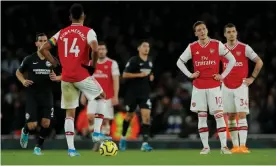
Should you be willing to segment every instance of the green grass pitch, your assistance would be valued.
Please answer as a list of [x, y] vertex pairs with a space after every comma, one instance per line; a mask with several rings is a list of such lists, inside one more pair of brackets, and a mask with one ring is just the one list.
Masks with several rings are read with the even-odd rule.
[[44, 155], [42, 156], [36, 156], [32, 154], [32, 150], [1, 150], [1, 164], [4, 165], [276, 165], [276, 149], [251, 149], [252, 153], [248, 154], [243, 154], [221, 155], [219, 150], [212, 150], [210, 155], [199, 155], [200, 148], [199, 150], [155, 150], [151, 152], [143, 152], [136, 150], [130, 150], [123, 152], [118, 152], [117, 156], [113, 157], [108, 157], [100, 156], [99, 153], [87, 150], [83, 150], [79, 151], [82, 155], [79, 157], [75, 157], [71, 158], [67, 156], [67, 150], [53, 150], [43, 151]]

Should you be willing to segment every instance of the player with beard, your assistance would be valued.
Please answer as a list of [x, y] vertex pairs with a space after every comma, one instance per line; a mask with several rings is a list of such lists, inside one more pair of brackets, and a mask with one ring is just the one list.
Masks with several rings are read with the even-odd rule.
[[[250, 46], [241, 42], [237, 40], [238, 33], [234, 24], [227, 24], [224, 28], [224, 35], [228, 41], [225, 45], [232, 53], [236, 59], [236, 64], [227, 77], [223, 80], [223, 84], [222, 88], [224, 108], [225, 112], [228, 113], [228, 124], [231, 137], [232, 138], [233, 148], [231, 151], [234, 153], [251, 153], [246, 146], [248, 127], [246, 116], [249, 114], [249, 95], [248, 86], [252, 84], [258, 75], [263, 65], [263, 61], [261, 59], [254, 51]], [[248, 75], [248, 58], [255, 63], [255, 67], [253, 72], [249, 78]], [[228, 60], [226, 58], [222, 58], [223, 66], [223, 70], [225, 70], [228, 64]], [[236, 116], [238, 116], [238, 124], [236, 121]]]
[[119, 147], [123, 152], [126, 148], [126, 135], [130, 122], [134, 115], [137, 105], [139, 106], [141, 112], [142, 120], [142, 127], [141, 131], [143, 138], [143, 142], [141, 148], [142, 151], [151, 151], [152, 147], [148, 144], [148, 140], [150, 129], [150, 117], [152, 105], [150, 99], [151, 86], [151, 82], [154, 78], [152, 71], [153, 67], [153, 63], [151, 57], [148, 56], [150, 49], [150, 44], [146, 41], [142, 41], [138, 47], [139, 55], [131, 58], [127, 63], [123, 74], [123, 78], [126, 79], [126, 93], [124, 101], [125, 103], [127, 114], [123, 122], [123, 127], [122, 136], [120, 140]]

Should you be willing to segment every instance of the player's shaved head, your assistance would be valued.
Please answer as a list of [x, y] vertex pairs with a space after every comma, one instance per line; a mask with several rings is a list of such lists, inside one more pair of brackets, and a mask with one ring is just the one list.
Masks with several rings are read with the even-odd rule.
[[202, 25], [202, 24], [206, 26], [205, 22], [202, 21], [198, 21], [194, 23], [193, 26], [193, 30], [195, 33], [197, 26]]
[[76, 20], [80, 20], [82, 18], [80, 17], [84, 15], [84, 13], [83, 6], [80, 4], [76, 3], [72, 5], [70, 9], [70, 14], [72, 18], [72, 19]]

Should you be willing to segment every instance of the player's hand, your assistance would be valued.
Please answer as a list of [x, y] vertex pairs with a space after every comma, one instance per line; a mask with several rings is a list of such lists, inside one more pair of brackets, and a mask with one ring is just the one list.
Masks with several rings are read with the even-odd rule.
[[116, 98], [115, 95], [112, 99], [112, 105], [118, 105], [119, 104], [119, 100], [117, 96]]
[[149, 73], [144, 72], [140, 72], [142, 73], [139, 73], [139, 77], [145, 77], [149, 75]]
[[191, 79], [195, 79], [199, 77], [200, 73], [201, 72], [197, 71], [190, 76]]
[[34, 83], [33, 81], [29, 80], [25, 80], [22, 82], [23, 86], [28, 87]]
[[54, 71], [52, 71], [49, 76], [52, 81], [59, 81], [57, 78], [57, 76]]
[[150, 81], [154, 81], [154, 75], [152, 73], [150, 76]]
[[221, 75], [219, 74], [215, 74], [214, 73], [213, 78], [218, 81], [222, 81], [223, 79]]
[[250, 78], [246, 78], [245, 77], [244, 82], [247, 86], [251, 85], [254, 81], [254, 78], [252, 77], [248, 77]]
[[82, 67], [88, 70], [89, 74], [92, 75], [94, 74], [95, 68], [93, 66], [89, 66], [87, 65], [81, 64]]

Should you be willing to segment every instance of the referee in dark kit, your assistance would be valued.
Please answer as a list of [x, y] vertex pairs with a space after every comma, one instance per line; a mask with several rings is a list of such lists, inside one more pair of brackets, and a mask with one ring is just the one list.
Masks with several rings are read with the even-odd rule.
[[[36, 129], [39, 124], [40, 126], [40, 130], [38, 134], [37, 144], [35, 145], [34, 152], [35, 155], [42, 155], [41, 150], [44, 140], [50, 133], [50, 122], [54, 115], [53, 96], [51, 87], [52, 81], [49, 76], [52, 71], [51, 65], [38, 51], [26, 57], [25, 57], [19, 68], [18, 68], [16, 72], [16, 76], [26, 89], [25, 90], [26, 100], [26, 104], [25, 117], [26, 123], [21, 132], [20, 144], [22, 148], [27, 148], [29, 132]], [[35, 44], [38, 50], [48, 39], [45, 33], [37, 34]]]

